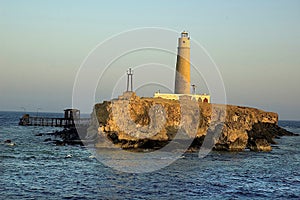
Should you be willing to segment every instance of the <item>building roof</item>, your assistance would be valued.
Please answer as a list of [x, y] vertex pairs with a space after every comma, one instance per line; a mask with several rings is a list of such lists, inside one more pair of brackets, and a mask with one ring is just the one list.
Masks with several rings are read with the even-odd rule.
[[79, 111], [81, 110], [75, 109], [66, 109], [63, 111]]

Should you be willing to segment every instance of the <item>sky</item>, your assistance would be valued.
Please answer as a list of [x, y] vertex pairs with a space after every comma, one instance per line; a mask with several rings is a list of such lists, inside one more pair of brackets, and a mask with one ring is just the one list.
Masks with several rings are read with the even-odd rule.
[[[186, 1], [168, 0], [154, 0], [148, 1], [132, 0], [120, 1], [46, 0], [42, 1], [36, 0], [19, 1], [15, 0], [0, 0], [0, 68], [1, 72], [0, 81], [0, 110], [29, 111], [61, 112], [65, 108], [71, 107], [73, 87], [78, 69], [89, 54], [98, 44], [113, 36], [122, 32], [138, 28], [149, 27], [159, 27], [177, 31], [188, 30], [192, 38], [200, 43], [207, 51], [218, 67], [224, 82], [228, 104], [249, 106], [279, 113], [279, 119], [300, 120], [300, 94], [299, 90], [300, 60], [300, 0], [206, 0], [190, 0]], [[176, 46], [177, 39], [173, 41]]]

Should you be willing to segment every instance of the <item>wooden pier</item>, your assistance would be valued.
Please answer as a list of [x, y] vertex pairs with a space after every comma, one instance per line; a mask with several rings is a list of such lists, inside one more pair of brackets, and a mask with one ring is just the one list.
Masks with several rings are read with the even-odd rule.
[[20, 118], [19, 125], [24, 126], [44, 126], [61, 127], [68, 128], [78, 126], [88, 126], [90, 122], [90, 118], [80, 118], [80, 111], [75, 109], [66, 109], [65, 112], [65, 116], [62, 118], [39, 117], [35, 116], [32, 117], [28, 114], [24, 114], [22, 118]]

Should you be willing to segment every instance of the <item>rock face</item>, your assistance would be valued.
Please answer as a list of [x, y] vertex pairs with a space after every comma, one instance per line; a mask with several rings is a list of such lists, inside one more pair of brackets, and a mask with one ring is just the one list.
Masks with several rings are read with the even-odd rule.
[[92, 125], [89, 129], [87, 137], [94, 137], [95, 134], [99, 136], [96, 146], [101, 147], [107, 145], [108, 141], [116, 146], [123, 148], [145, 148], [152, 149], [161, 148], [173, 140], [180, 141], [190, 140], [190, 150], [195, 150], [199, 149], [201, 145], [211, 145], [215, 150], [236, 151], [242, 151], [246, 148], [256, 151], [271, 151], [270, 143], [274, 143], [273, 138], [277, 136], [293, 134], [277, 126], [278, 118], [278, 114], [271, 112], [267, 112], [257, 109], [238, 106], [201, 103], [190, 99], [186, 96], [181, 98], [179, 101], [156, 98], [141, 98], [137, 96], [132, 92], [126, 92], [117, 99], [111, 101], [107, 101], [95, 105], [93, 114]]
[[276, 144], [276, 142], [272, 139], [282, 136], [291, 136], [296, 135], [276, 125], [268, 123], [264, 123], [258, 122], [260, 123], [255, 123], [250, 131], [248, 131], [248, 146], [251, 150], [258, 151], [271, 151], [272, 149], [270, 145], [271, 144]]

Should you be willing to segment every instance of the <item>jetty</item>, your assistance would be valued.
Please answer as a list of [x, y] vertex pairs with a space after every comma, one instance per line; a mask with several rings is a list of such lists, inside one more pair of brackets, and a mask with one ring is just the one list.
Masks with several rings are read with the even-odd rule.
[[90, 118], [80, 118], [80, 110], [76, 109], [65, 109], [64, 112], [64, 117], [57, 117], [53, 118], [51, 117], [35, 116], [31, 116], [28, 114], [24, 114], [22, 118], [20, 118], [19, 125], [24, 126], [45, 126], [60, 127], [69, 128], [77, 126], [88, 126], [90, 123]]

